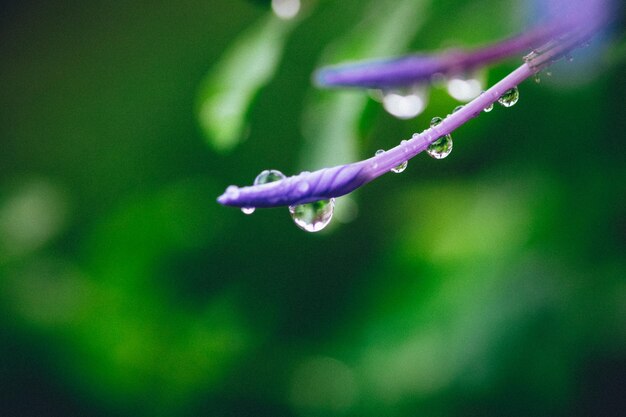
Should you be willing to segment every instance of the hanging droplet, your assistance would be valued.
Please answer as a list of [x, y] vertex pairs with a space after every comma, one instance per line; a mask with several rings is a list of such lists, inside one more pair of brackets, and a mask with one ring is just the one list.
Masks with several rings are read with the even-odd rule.
[[443, 120], [441, 117], [438, 117], [436, 116], [432, 118], [430, 122], [430, 126], [431, 128], [436, 126], [440, 124]]
[[449, 95], [460, 101], [468, 102], [479, 96], [483, 88], [482, 76], [475, 74], [466, 74], [462, 75], [457, 75], [450, 78], [447, 82], [447, 88]]
[[303, 230], [310, 232], [316, 232], [321, 230], [327, 226], [332, 218], [334, 212], [335, 200], [336, 199], [332, 198], [329, 200], [322, 200], [300, 205], [290, 206], [289, 209], [290, 214], [296, 225]]
[[465, 106], [462, 105], [460, 105], [458, 106], [453, 109], [453, 113], [455, 113], [459, 111]]
[[383, 154], [385, 151], [382, 149], [380, 149], [375, 152], [375, 156], [377, 156]]
[[426, 151], [430, 156], [436, 159], [442, 159], [448, 156], [451, 152], [453, 147], [453, 143], [451, 135], [448, 134], [438, 139], [429, 145]]
[[519, 91], [517, 87], [513, 87], [505, 92], [498, 100], [498, 103], [505, 107], [511, 107], [517, 103], [519, 99]]
[[271, 5], [272, 9], [276, 16], [282, 19], [287, 20], [294, 18], [299, 12], [301, 7], [300, 0], [272, 0]]
[[427, 101], [428, 101], [427, 90], [424, 86], [415, 86], [404, 91], [396, 90], [392, 90], [384, 92], [383, 101], [383, 106], [388, 113], [400, 119], [411, 119], [422, 113], [426, 107]]
[[255, 207], [242, 207], [241, 210], [244, 214], [249, 215], [253, 214], [255, 211]]
[[490, 104], [482, 110], [485, 112], [491, 112], [493, 110], [494, 106], [494, 104], [492, 103]]
[[395, 167], [391, 169], [392, 172], [397, 173], [401, 173], [407, 168], [408, 164], [408, 160], [406, 161], [405, 161]]
[[283, 179], [287, 177], [281, 172], [277, 170], [264, 170], [256, 177], [254, 181], [254, 185], [260, 185], [277, 181], [278, 181]]

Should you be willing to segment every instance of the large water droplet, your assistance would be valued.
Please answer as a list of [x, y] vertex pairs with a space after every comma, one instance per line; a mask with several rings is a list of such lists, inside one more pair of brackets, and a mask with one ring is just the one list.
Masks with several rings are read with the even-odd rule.
[[435, 117], [432, 118], [430, 122], [430, 126], [431, 128], [436, 126], [440, 124], [444, 120], [440, 117], [435, 116]]
[[253, 214], [255, 211], [255, 207], [242, 207], [241, 210], [244, 214], [249, 215]]
[[498, 100], [498, 103], [505, 107], [510, 107], [514, 105], [518, 102], [519, 98], [519, 91], [517, 87], [513, 87], [505, 92]]
[[417, 86], [404, 91], [392, 90], [384, 92], [383, 102], [383, 106], [388, 113], [400, 119], [408, 119], [413, 118], [422, 113], [426, 107], [427, 101], [427, 91], [425, 87]]
[[331, 198], [330, 200], [322, 200], [310, 203], [300, 205], [290, 206], [289, 209], [290, 214], [296, 225], [303, 230], [310, 232], [316, 232], [325, 228], [329, 223], [334, 213], [335, 199]]
[[273, 11], [277, 17], [286, 20], [292, 19], [297, 15], [300, 10], [301, 6], [300, 0], [272, 0], [271, 4]]
[[426, 150], [428, 154], [432, 157], [436, 159], [442, 159], [448, 156], [451, 152], [453, 147], [453, 143], [451, 135], [448, 134], [438, 139], [429, 145], [429, 146]]
[[277, 181], [278, 181], [283, 179], [287, 177], [281, 172], [277, 170], [264, 170], [256, 177], [254, 181], [254, 185], [260, 185]]
[[447, 89], [449, 94], [454, 98], [460, 101], [468, 102], [479, 96], [483, 88], [483, 83], [478, 76], [471, 74], [473, 75], [457, 75], [450, 78], [447, 82]]
[[[453, 144], [452, 138], [449, 134], [439, 138], [429, 145], [426, 151], [430, 156], [436, 159], [442, 159], [448, 156], [452, 150]], [[436, 126], [442, 123], [443, 119], [437, 116], [432, 118], [430, 124], [431, 128]]]
[[397, 173], [401, 173], [407, 168], [408, 164], [408, 160], [406, 161], [405, 161], [395, 167], [391, 169], [392, 172]]

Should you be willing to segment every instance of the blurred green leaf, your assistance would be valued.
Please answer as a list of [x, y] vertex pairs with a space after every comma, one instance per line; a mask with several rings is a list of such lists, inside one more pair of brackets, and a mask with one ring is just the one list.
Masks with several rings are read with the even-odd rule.
[[[357, 145], [360, 120], [368, 99], [367, 93], [360, 91], [327, 91], [315, 89], [310, 92], [307, 102], [303, 122], [303, 133], [305, 140], [305, 146], [302, 152], [302, 160], [307, 169], [311, 169], [351, 162], [358, 158]], [[347, 61], [399, 54], [405, 50], [425, 19], [425, 14], [429, 1], [425, 0], [380, 1], [376, 0], [369, 3], [359, 24], [346, 35], [328, 46], [325, 50], [321, 64], [335, 64]]]
[[256, 24], [244, 32], [230, 47], [204, 80], [199, 94], [196, 112], [202, 130], [210, 146], [221, 153], [231, 150], [247, 136], [247, 128], [246, 117], [251, 104], [258, 91], [267, 84], [274, 74], [281, 58], [285, 42], [289, 33], [295, 24], [294, 20], [287, 21], [280, 19], [269, 13]]

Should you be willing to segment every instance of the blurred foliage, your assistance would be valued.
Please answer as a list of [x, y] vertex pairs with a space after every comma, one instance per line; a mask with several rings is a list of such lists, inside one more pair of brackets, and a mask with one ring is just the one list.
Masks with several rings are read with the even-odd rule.
[[[278, 169], [286, 173], [364, 158], [426, 127], [431, 117], [444, 115], [458, 104], [442, 88], [432, 87], [427, 112], [410, 121], [394, 120], [364, 91], [317, 91], [309, 80], [319, 64], [484, 43], [519, 31], [532, 15], [523, 1], [304, 1], [305, 15], [293, 21], [278, 21], [264, 1], [93, 2], [55, 1], [3, 3], [1, 18], [0, 117], [0, 414], [27, 416], [143, 415], [214, 416], [523, 416], [620, 415], [623, 409], [626, 368], [626, 210], [624, 150], [626, 78], [623, 38], [603, 47], [598, 41], [541, 77], [541, 84], [524, 83], [518, 105], [483, 115], [454, 132], [455, 151], [443, 161], [418, 155], [402, 175], [387, 175], [337, 204], [348, 209], [336, 216], [350, 223], [313, 236], [294, 227], [286, 210], [258, 210], [252, 217], [217, 205], [214, 198], [230, 183], [249, 184], [261, 169]], [[509, 61], [492, 69], [487, 76], [492, 83], [517, 64]], [[202, 124], [203, 103], [222, 115]], [[246, 145], [234, 147], [249, 129]]]

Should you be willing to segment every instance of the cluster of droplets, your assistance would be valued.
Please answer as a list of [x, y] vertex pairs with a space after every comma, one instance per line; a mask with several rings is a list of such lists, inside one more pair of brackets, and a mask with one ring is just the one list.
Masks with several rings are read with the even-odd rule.
[[[453, 148], [453, 141], [451, 135], [447, 134], [439, 138], [430, 144], [426, 150], [427, 153], [432, 157], [436, 159], [442, 159], [448, 156], [451, 152]], [[431, 119], [430, 126], [431, 128], [436, 126], [442, 123], [443, 119], [440, 117], [434, 117]]]
[[[408, 160], [404, 161], [398, 165], [390, 169], [392, 170], [389, 171], [396, 173], [401, 173], [405, 171], [408, 165]], [[383, 154], [386, 152], [382, 149], [380, 149], [375, 152], [375, 156], [378, 156]], [[403, 140], [402, 142], [403, 146], [406, 142], [406, 140]], [[376, 164], [375, 162], [374, 168], [378, 166], [377, 162]], [[408, 152], [408, 148], [404, 148], [407, 150]]]
[[[256, 177], [253, 184], [256, 185], [260, 185], [269, 183], [281, 180], [287, 177], [283, 173], [277, 170], [264, 170]], [[255, 212], [255, 207], [242, 207], [241, 210], [244, 214], [249, 215]]]
[[[335, 199], [333, 198], [329, 200], [322, 200], [306, 204], [289, 206], [289, 212], [295, 224], [300, 228], [309, 232], [316, 232], [325, 228], [330, 222], [334, 213]], [[254, 180], [254, 185], [261, 185], [285, 179], [286, 177], [283, 173], [277, 170], [263, 170]], [[245, 214], [249, 215], [255, 212], [255, 207], [244, 207], [240, 210]], [[297, 185], [300, 187], [305, 183], [307, 188], [301, 191], [307, 192], [308, 184], [304, 182]], [[227, 188], [227, 192], [235, 193], [236, 187], [233, 187], [230, 192]]]

